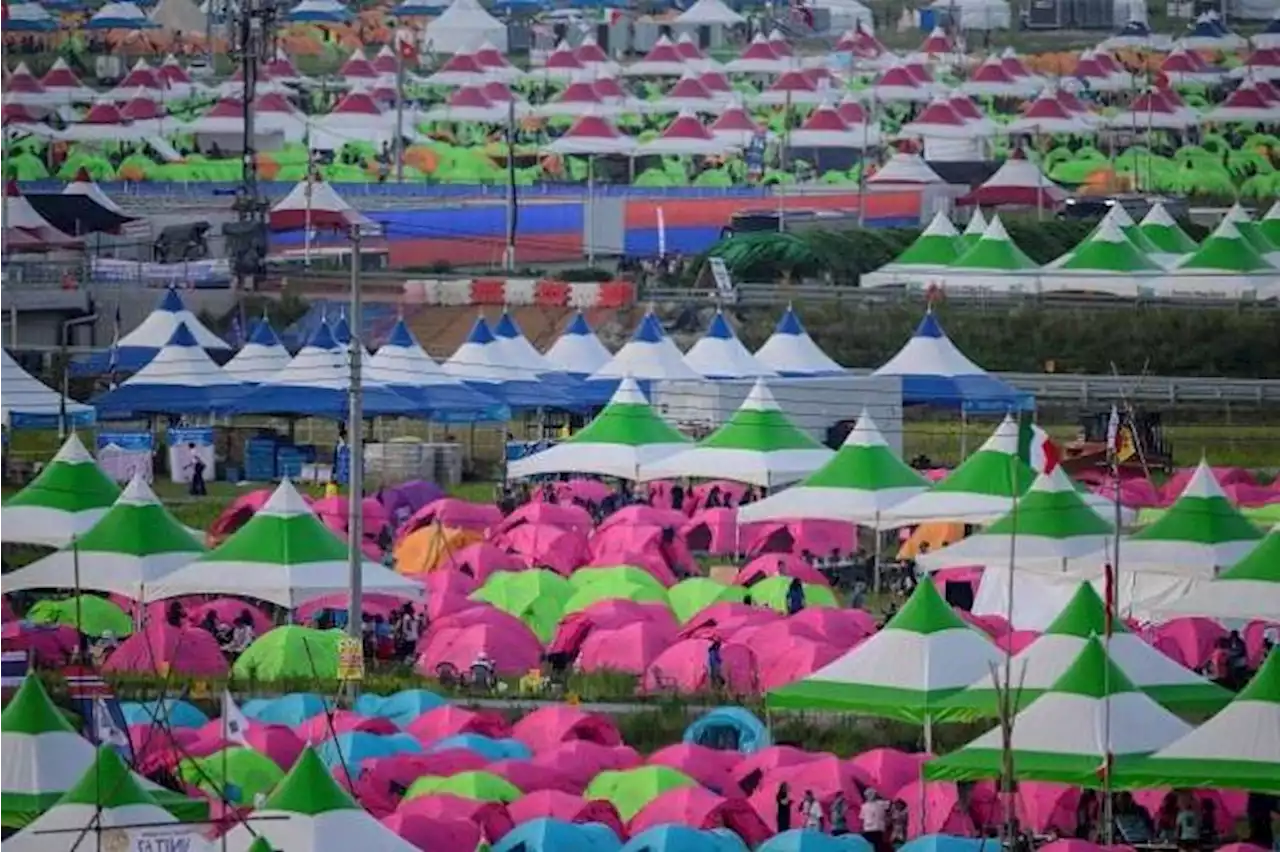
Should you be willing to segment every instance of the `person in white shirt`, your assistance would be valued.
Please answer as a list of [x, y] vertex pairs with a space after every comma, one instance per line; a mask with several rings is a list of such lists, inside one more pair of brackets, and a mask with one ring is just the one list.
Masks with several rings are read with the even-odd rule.
[[889, 807], [889, 802], [879, 797], [877, 791], [869, 787], [864, 793], [864, 802], [860, 809], [860, 817], [863, 828], [862, 835], [876, 852], [886, 852], [887, 847], [886, 838], [886, 832], [888, 827]]
[[803, 828], [815, 831], [821, 831], [822, 827], [823, 813], [822, 807], [813, 794], [812, 790], [806, 790], [800, 806], [800, 811], [803, 821]]

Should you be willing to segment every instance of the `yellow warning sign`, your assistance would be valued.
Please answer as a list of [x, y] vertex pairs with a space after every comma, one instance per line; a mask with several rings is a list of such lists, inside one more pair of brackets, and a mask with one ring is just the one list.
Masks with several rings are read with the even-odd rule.
[[364, 679], [364, 667], [363, 646], [361, 641], [345, 635], [339, 640], [338, 649], [338, 679], [342, 681], [359, 681]]

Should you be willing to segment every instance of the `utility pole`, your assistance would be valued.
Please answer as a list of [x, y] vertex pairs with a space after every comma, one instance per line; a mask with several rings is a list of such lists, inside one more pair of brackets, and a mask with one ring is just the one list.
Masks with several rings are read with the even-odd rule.
[[[363, 457], [362, 342], [363, 324], [361, 290], [361, 225], [357, 223], [351, 227], [352, 253], [350, 304], [349, 384], [348, 445], [349, 461], [348, 465], [349, 507], [348, 531], [349, 553], [349, 575], [348, 634], [357, 645], [362, 645], [362, 567], [364, 559], [362, 548]], [[358, 681], [352, 681], [352, 692], [358, 691]]]
[[269, 32], [273, 29], [276, 12], [275, 0], [240, 0], [236, 25], [236, 53], [242, 77], [242, 171], [241, 184], [234, 205], [239, 220], [223, 225], [223, 233], [227, 238], [233, 273], [238, 277], [241, 290], [255, 290], [257, 278], [265, 271], [267, 244], [265, 216], [268, 206], [258, 187], [255, 142], [255, 105], [257, 80]]
[[395, 160], [395, 178], [397, 183], [403, 183], [404, 145], [403, 117], [404, 111], [405, 59], [405, 41], [412, 38], [412, 33], [400, 28], [395, 31], [394, 42], [394, 50], [396, 57], [395, 118], [395, 135], [393, 149]]
[[508, 157], [507, 176], [506, 244], [504, 254], [504, 268], [509, 273], [513, 273], [515, 269], [516, 237], [518, 218], [518, 208], [514, 151], [516, 143], [516, 123], [515, 100], [512, 96], [507, 103], [508, 109], [506, 135]]

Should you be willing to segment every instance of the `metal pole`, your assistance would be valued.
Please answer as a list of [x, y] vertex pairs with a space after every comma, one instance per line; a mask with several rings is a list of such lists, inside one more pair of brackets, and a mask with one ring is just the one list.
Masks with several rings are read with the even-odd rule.
[[398, 30], [395, 40], [396, 67], [395, 136], [393, 149], [395, 158], [395, 177], [397, 183], [403, 183], [404, 145], [403, 126], [405, 69], [400, 37], [402, 32]]
[[791, 92], [787, 90], [784, 111], [784, 122], [783, 133], [779, 143], [779, 165], [780, 181], [775, 187], [777, 209], [778, 233], [784, 233], [786, 229], [785, 224], [785, 174], [790, 133], [791, 111], [792, 107]]
[[[0, 260], [8, 260], [9, 254], [9, 117], [5, 116], [4, 122], [0, 122], [0, 159], [0, 176], [4, 181], [4, 203], [0, 207]], [[8, 27], [4, 31], [0, 31], [0, 75], [7, 83], [9, 78], [9, 38]]]
[[506, 242], [504, 256], [504, 265], [507, 272], [514, 272], [515, 268], [516, 237], [518, 212], [517, 208], [516, 179], [514, 152], [516, 141], [516, 114], [514, 96], [508, 100], [507, 130], [506, 135], [508, 154], [507, 179]]
[[[351, 339], [349, 345], [350, 370], [348, 431], [349, 473], [349, 519], [348, 526], [350, 599], [348, 609], [348, 635], [358, 643], [362, 643], [362, 567], [363, 561], [362, 540], [363, 462], [362, 359], [363, 352], [362, 335], [361, 268], [360, 261], [361, 235], [360, 224], [355, 224], [351, 230], [352, 258], [350, 304]], [[352, 681], [352, 690], [358, 689], [358, 682]]]
[[307, 167], [305, 188], [304, 229], [304, 268], [309, 269], [311, 264], [312, 216], [313, 182], [315, 169], [314, 152], [308, 147], [307, 158]]
[[594, 203], [593, 199], [594, 181], [594, 155], [588, 155], [588, 174], [586, 208], [586, 234], [588, 267], [594, 267], [595, 259], [594, 230]]

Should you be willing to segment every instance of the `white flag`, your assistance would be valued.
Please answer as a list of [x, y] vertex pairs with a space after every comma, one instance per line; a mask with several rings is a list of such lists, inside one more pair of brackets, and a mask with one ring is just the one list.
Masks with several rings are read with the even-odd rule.
[[1120, 419], [1117, 407], [1113, 404], [1111, 408], [1107, 429], [1106, 442], [1107, 451], [1112, 454], [1118, 452], [1120, 423]]
[[241, 709], [236, 705], [229, 690], [224, 690], [222, 701], [222, 707], [221, 711], [225, 740], [247, 746], [247, 733], [249, 721]]
[[93, 704], [93, 715], [94, 729], [99, 743], [123, 749], [129, 749], [131, 744], [127, 733], [116, 721], [105, 699], [97, 697]]

